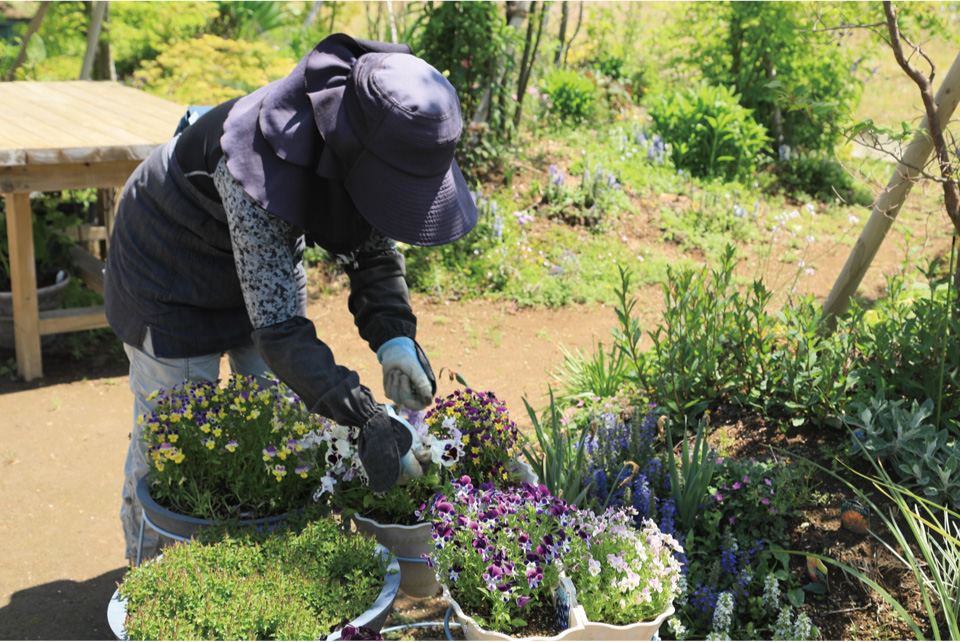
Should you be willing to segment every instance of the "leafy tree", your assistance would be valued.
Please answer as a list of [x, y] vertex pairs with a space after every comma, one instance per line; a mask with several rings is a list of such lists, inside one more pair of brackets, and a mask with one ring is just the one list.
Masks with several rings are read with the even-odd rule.
[[[414, 53], [423, 58], [443, 73], [457, 89], [463, 112], [468, 117], [474, 110], [486, 88], [492, 84], [495, 94], [504, 85], [513, 60], [502, 60], [511, 36], [506, 26], [501, 4], [493, 2], [432, 2], [425, 5], [422, 25], [414, 38]], [[497, 74], [498, 60], [506, 63], [507, 67], [502, 75]], [[505, 119], [510, 115], [491, 113], [491, 121]]]
[[145, 62], [142, 70], [135, 74], [136, 84], [148, 91], [183, 104], [213, 105], [253, 91], [287, 74], [296, 61], [278, 55], [272, 47], [258, 42], [228, 40], [212, 35], [205, 36], [173, 45], [152, 61]]
[[208, 26], [219, 14], [215, 4], [208, 2], [117, 2], [111, 4], [111, 19], [107, 36], [110, 41], [117, 67], [118, 77], [129, 77], [146, 61], [154, 59], [171, 45], [191, 39], [205, 32]]
[[815, 30], [815, 23], [827, 13], [839, 11], [837, 5], [809, 2], [710, 2], [691, 5], [692, 18], [681, 26], [690, 36], [684, 39], [688, 46], [680, 47], [682, 62], [697, 69], [710, 84], [732, 87], [742, 103], [770, 133], [773, 155], [783, 144], [798, 152], [831, 151], [844, 135], [837, 121], [857, 107], [862, 91], [862, 84], [852, 73], [856, 51], [845, 37], [850, 32]]

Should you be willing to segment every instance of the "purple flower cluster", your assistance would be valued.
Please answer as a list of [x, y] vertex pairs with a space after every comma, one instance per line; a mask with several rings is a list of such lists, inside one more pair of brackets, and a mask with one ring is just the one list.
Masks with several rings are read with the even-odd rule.
[[435, 431], [440, 425], [449, 431], [455, 428], [461, 436], [463, 451], [453, 469], [458, 476], [467, 476], [478, 482], [494, 482], [501, 485], [510, 480], [515, 471], [509, 470], [510, 462], [519, 455], [519, 432], [514, 422], [510, 419], [507, 407], [493, 392], [480, 392], [468, 388], [464, 390], [456, 390], [444, 399], [438, 399], [436, 404], [424, 417], [424, 423]]
[[[474, 613], [488, 613], [490, 617], [480, 617], [499, 630], [511, 627], [513, 621], [534, 604], [549, 605], [552, 587], [556, 585], [563, 555], [570, 550], [570, 534], [567, 529], [577, 509], [550, 494], [546, 487], [524, 483], [517, 489], [500, 490], [488, 482], [475, 487], [469, 477], [464, 476], [454, 483], [452, 496], [440, 495], [424, 511], [432, 520], [432, 535], [436, 549], [429, 558], [436, 567], [438, 576], [455, 586], [455, 596], [462, 607]], [[457, 582], [462, 576], [481, 580]]]

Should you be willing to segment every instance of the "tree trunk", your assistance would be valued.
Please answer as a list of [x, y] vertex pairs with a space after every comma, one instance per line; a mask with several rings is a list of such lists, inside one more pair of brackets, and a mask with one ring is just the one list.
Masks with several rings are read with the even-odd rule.
[[[513, 56], [514, 50], [512, 46], [506, 49], [498, 59], [496, 67], [490, 78], [490, 83], [483, 93], [472, 118], [472, 123], [483, 123], [489, 120], [492, 97], [492, 86], [500, 76], [504, 67], [506, 58]], [[508, 26], [517, 30], [521, 28], [530, 10], [532, 0], [520, 0], [511, 9], [508, 2]]]
[[312, 2], [309, 10], [304, 22], [304, 27], [309, 29], [316, 23], [320, 10], [323, 4], [323, 0], [317, 0]]
[[567, 57], [570, 46], [578, 34], [583, 21], [583, 0], [579, 4], [578, 22], [576, 28], [567, 43], [564, 51], [563, 60], [563, 65], [566, 66], [567, 62]]
[[398, 43], [398, 36], [393, 5], [392, 0], [386, 0], [386, 4], [388, 16], [391, 38], [391, 43]]
[[540, 18], [535, 40], [531, 46], [531, 41], [533, 30], [533, 24], [532, 20], [528, 22], [528, 30], [522, 63], [520, 68], [517, 95], [517, 103], [513, 119], [514, 131], [518, 131], [522, 116], [523, 103], [532, 69], [535, 63], [541, 37], [549, 15], [548, 6], [545, 2], [541, 3]]
[[79, 77], [80, 80], [90, 80], [94, 59], [96, 55], [99, 44], [99, 39], [108, 3], [106, 0], [101, 0], [92, 3], [91, 19], [90, 26], [87, 33], [87, 40], [86, 49]]
[[16, 70], [26, 61], [27, 55], [27, 47], [30, 39], [39, 29], [52, 2], [40, 2], [36, 12], [28, 25], [28, 27], [23, 39], [18, 55], [8, 73], [5, 80], [10, 81], [14, 80]]
[[[101, 38], [98, 44], [92, 74], [92, 78], [96, 80], [104, 80], [116, 82], [117, 78], [116, 68], [109, 37], [105, 38]], [[103, 28], [109, 35], [110, 25], [110, 7], [108, 2], [103, 19]]]
[[567, 27], [569, 18], [569, 0], [563, 0], [561, 7], [561, 19], [558, 38], [559, 42], [555, 53], [554, 64], [559, 66], [563, 60], [566, 48], [566, 44], [565, 40]]

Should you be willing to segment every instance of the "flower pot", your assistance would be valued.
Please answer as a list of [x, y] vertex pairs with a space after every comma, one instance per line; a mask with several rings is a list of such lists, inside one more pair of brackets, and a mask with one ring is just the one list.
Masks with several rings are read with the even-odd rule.
[[[355, 627], [366, 627], [379, 632], [391, 612], [399, 589], [401, 575], [398, 561], [394, 558], [388, 566], [384, 585], [377, 599], [373, 605], [358, 617], [351, 620], [349, 624]], [[108, 605], [107, 617], [110, 628], [117, 640], [127, 640], [125, 628], [127, 600], [119, 597], [119, 589], [114, 592]], [[381, 546], [378, 552], [381, 557], [389, 556], [389, 552], [386, 548]], [[340, 640], [340, 633], [336, 632], [329, 636], [328, 640]], [[162, 559], [162, 555], [155, 559]]]
[[[406, 560], [421, 560], [423, 555], [428, 555], [435, 549], [431, 536], [431, 526], [429, 522], [412, 525], [382, 524], [372, 519], [353, 514], [352, 518], [358, 531], [371, 535], [382, 545], [386, 547], [396, 556], [404, 559], [400, 559], [401, 579], [400, 589], [408, 596], [418, 598], [435, 596], [440, 588], [433, 570], [424, 562]], [[531, 466], [521, 458], [516, 461], [520, 470], [520, 481], [536, 485], [539, 481]]]
[[[37, 298], [39, 311], [47, 311], [59, 309], [61, 306], [64, 292], [70, 281], [70, 276], [65, 272], [60, 272], [57, 276], [57, 282], [52, 285], [37, 289]], [[0, 292], [0, 348], [15, 349], [12, 292]], [[44, 335], [41, 339], [41, 345], [48, 345], [55, 339], [57, 335]]]
[[655, 619], [626, 625], [614, 625], [598, 622], [593, 622], [589, 620], [583, 606], [577, 605], [571, 612], [571, 621], [583, 626], [582, 640], [609, 640], [613, 641], [622, 640], [648, 641], [653, 639], [662, 624], [676, 612], [673, 604]]
[[412, 525], [382, 524], [374, 520], [354, 514], [352, 519], [358, 531], [371, 535], [382, 545], [399, 558], [399, 566], [401, 574], [400, 588], [407, 596], [419, 598], [435, 596], [440, 588], [433, 570], [425, 562], [419, 562], [424, 554], [429, 555], [435, 546], [431, 538], [431, 526], [429, 522]]
[[[171, 511], [159, 505], [150, 495], [148, 479], [144, 476], [138, 483], [136, 490], [137, 497], [143, 508], [150, 522], [163, 531], [178, 538], [187, 539], [191, 538], [201, 527], [213, 525], [215, 521], [211, 520], [184, 515]], [[287, 519], [287, 515], [281, 515], [253, 520], [237, 520], [241, 523], [270, 527]]]
[[[466, 640], [514, 640], [519, 639], [497, 631], [485, 629], [463, 611], [451, 594], [448, 585], [442, 584], [443, 596], [451, 605]], [[552, 637], [535, 636], [523, 639], [539, 641], [578, 640], [584, 639], [584, 625], [581, 621], [576, 620], [575, 610], [570, 612], [569, 627]]]

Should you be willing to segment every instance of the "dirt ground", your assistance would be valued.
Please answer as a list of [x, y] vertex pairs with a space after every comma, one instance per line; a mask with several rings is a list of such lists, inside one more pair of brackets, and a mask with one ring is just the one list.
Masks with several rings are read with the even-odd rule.
[[[105, 348], [81, 363], [60, 354], [56, 343], [44, 351], [45, 379], [27, 384], [0, 377], [0, 639], [111, 640], [105, 608], [125, 569], [119, 513], [123, 466], [132, 420], [132, 402], [123, 353]], [[419, 337], [440, 376], [438, 395], [446, 395], [459, 386], [449, 376], [457, 371], [475, 388], [493, 391], [504, 400], [521, 429], [529, 427], [522, 399], [526, 398], [536, 409], [543, 406], [550, 374], [562, 360], [561, 346], [589, 352], [597, 338], [608, 342], [617, 317], [612, 307], [600, 305], [571, 307], [559, 310], [517, 310], [511, 305], [486, 302], [439, 302], [415, 295], [413, 308], [420, 318]], [[356, 370], [377, 395], [382, 395], [379, 366], [374, 355], [358, 336], [346, 307], [346, 293], [312, 301], [307, 312], [341, 363]], [[858, 601], [852, 605], [841, 592], [830, 596], [836, 602], [825, 639], [849, 639], [851, 625], [862, 615], [858, 631], [889, 619], [872, 599], [864, 602], [863, 591], [856, 588]], [[845, 262], [849, 247], [821, 248], [815, 275], [797, 284], [801, 290], [825, 295]], [[885, 275], [900, 265], [904, 257], [895, 239], [888, 239], [860, 289], [870, 299], [878, 295]], [[444, 610], [437, 600], [401, 599], [400, 610], [387, 625], [442, 618]], [[663, 308], [660, 287], [648, 287], [638, 292], [641, 303], [637, 308], [645, 327], [653, 328]], [[837, 540], [838, 522], [825, 510], [806, 541], [821, 549]], [[632, 242], [658, 234], [649, 225], [624, 231]], [[778, 436], [740, 428], [739, 435], [754, 445], [761, 439]], [[441, 639], [442, 629], [425, 629], [415, 634], [422, 639]], [[898, 629], [886, 628], [895, 639], [903, 636]], [[0, 365], [13, 355], [0, 351]]]
[[[105, 608], [125, 569], [123, 538], [118, 517], [124, 460], [131, 428], [132, 399], [123, 362], [113, 359], [88, 367], [46, 356], [44, 380], [29, 384], [1, 381], [0, 392], [0, 639], [111, 640]], [[441, 376], [438, 393], [445, 396], [459, 386], [446, 376], [452, 370], [461, 373], [472, 386], [498, 393], [518, 421], [525, 414], [522, 397], [538, 408], [551, 370], [561, 360], [560, 345], [588, 350], [595, 334], [605, 339], [616, 320], [613, 310], [602, 306], [516, 313], [505, 306], [486, 303], [433, 303], [419, 299], [414, 305], [420, 320], [419, 336]], [[379, 363], [355, 331], [344, 296], [310, 304], [308, 313], [341, 362], [355, 369], [378, 396], [382, 397]]]

